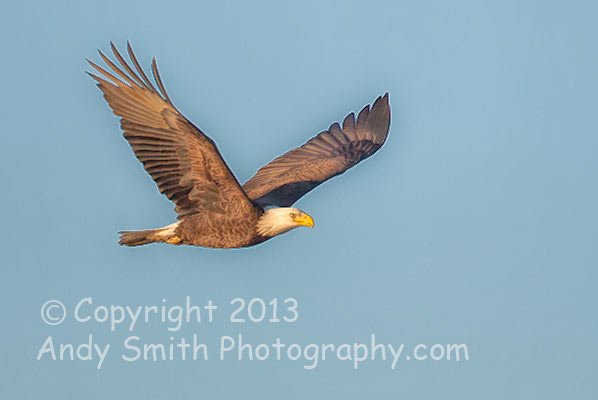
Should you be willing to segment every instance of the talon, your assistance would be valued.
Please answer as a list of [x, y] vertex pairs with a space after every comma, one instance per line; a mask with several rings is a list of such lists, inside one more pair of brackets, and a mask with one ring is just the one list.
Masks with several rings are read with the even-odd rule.
[[182, 242], [182, 239], [180, 237], [176, 236], [172, 236], [166, 240], [167, 243], [172, 244], [178, 244]]

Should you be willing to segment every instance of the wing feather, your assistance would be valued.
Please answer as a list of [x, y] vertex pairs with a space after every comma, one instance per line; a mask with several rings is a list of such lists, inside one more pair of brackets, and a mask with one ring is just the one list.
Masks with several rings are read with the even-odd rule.
[[360, 111], [356, 121], [354, 112], [344, 118], [342, 126], [335, 121], [328, 130], [322, 132], [302, 145], [280, 156], [261, 168], [243, 187], [248, 196], [256, 203], [263, 206], [269, 205], [290, 206], [302, 196], [323, 182], [345, 171], [376, 152], [386, 140], [390, 125], [390, 107], [388, 101], [388, 93], [377, 98], [372, 107], [367, 105]]
[[97, 83], [114, 114], [121, 118], [120, 123], [125, 137], [131, 146], [136, 156], [156, 183], [161, 193], [165, 194], [174, 203], [179, 219], [187, 215], [203, 212], [213, 212], [224, 213], [233, 217], [241, 217], [255, 211], [255, 207], [247, 196], [222, 158], [214, 142], [177, 111], [167, 94], [157, 68], [155, 58], [152, 62], [152, 70], [158, 89], [154, 87], [139, 64], [129, 43], [126, 47], [136, 73], [111, 42], [112, 50], [122, 69], [100, 51], [100, 56], [109, 67], [111, 72], [89, 60], [90, 65], [103, 76], [88, 73]]
[[[137, 71], [145, 83], [146, 88], [152, 92], [156, 92], [156, 91], [151, 82], [148, 78], [144, 71], [141, 67], [135, 55], [129, 42], [127, 42], [127, 50], [129, 57], [133, 63]], [[114, 46], [112, 50], [116, 53], [119, 53]], [[137, 75], [132, 72], [131, 73], [133, 75]]]

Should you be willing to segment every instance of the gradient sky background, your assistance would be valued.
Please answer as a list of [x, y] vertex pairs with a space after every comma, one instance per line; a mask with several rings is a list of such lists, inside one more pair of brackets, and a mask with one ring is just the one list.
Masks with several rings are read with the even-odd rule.
[[[170, 399], [451, 398], [467, 399], [596, 398], [598, 238], [598, 112], [597, 4], [593, 2], [470, 1], [306, 2], [39, 2], [5, 3], [2, 15], [2, 143], [0, 148], [2, 195], [2, 328], [0, 351], [0, 397], [7, 399]], [[106, 50], [111, 39], [121, 48], [130, 39], [144, 67], [156, 55], [167, 90], [178, 108], [215, 140], [236, 176], [244, 182], [262, 165], [389, 90], [393, 114], [390, 138], [378, 154], [308, 195], [296, 205], [315, 217], [316, 229], [299, 229], [254, 248], [228, 251], [158, 245], [132, 249], [116, 246], [118, 230], [160, 227], [174, 221], [173, 207], [157, 190], [131, 152], [99, 91], [85, 74], [87, 57], [98, 62], [97, 47]], [[174, 336], [199, 334], [203, 341], [216, 344], [220, 336], [242, 333], [251, 344], [270, 343], [278, 336], [286, 343], [367, 343], [372, 332], [380, 342], [398, 344], [466, 343], [470, 361], [401, 361], [393, 371], [387, 362], [366, 362], [355, 372], [349, 362], [327, 360], [309, 372], [297, 361], [124, 362], [119, 359], [119, 345], [129, 333], [123, 328], [112, 334], [104, 324], [78, 324], [69, 317], [58, 328], [43, 324], [39, 310], [45, 300], [58, 299], [71, 309], [80, 298], [91, 296], [99, 304], [181, 304], [188, 294], [197, 304], [211, 299], [225, 311], [232, 297], [298, 298], [300, 317], [294, 324], [230, 324], [223, 313], [212, 325], [187, 326]], [[49, 334], [58, 342], [82, 343], [91, 332], [97, 342], [114, 347], [100, 372], [93, 362], [36, 360], [37, 351]], [[170, 333], [158, 323], [140, 326], [133, 332], [148, 342], [167, 342]]]

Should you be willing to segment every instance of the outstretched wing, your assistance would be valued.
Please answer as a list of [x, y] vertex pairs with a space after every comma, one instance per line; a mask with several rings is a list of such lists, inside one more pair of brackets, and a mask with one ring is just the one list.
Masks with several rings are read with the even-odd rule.
[[89, 60], [90, 65], [98, 71], [103, 77], [88, 73], [97, 82], [114, 114], [121, 117], [120, 123], [125, 137], [139, 160], [158, 186], [159, 190], [175, 203], [179, 220], [186, 215], [207, 211], [241, 216], [255, 208], [222, 158], [214, 142], [204, 134], [182, 115], [177, 111], [166, 92], [157, 69], [155, 58], [152, 62], [152, 71], [159, 90], [155, 88], [140, 66], [128, 42], [127, 46], [129, 56], [136, 71], [131, 68], [111, 42], [112, 50], [122, 69], [114, 63], [100, 51], [100, 55], [112, 71], [110, 72]]
[[390, 109], [388, 101], [388, 92], [385, 95], [377, 98], [373, 106], [366, 105], [359, 114], [356, 122], [354, 112], [344, 118], [342, 127], [337, 123], [332, 124], [328, 130], [322, 132], [308, 141], [303, 145], [280, 156], [258, 170], [255, 176], [245, 183], [243, 189], [254, 202], [263, 206], [268, 205], [289, 206], [305, 194], [323, 182], [345, 171], [376, 152], [383, 144], [388, 134], [390, 125]]

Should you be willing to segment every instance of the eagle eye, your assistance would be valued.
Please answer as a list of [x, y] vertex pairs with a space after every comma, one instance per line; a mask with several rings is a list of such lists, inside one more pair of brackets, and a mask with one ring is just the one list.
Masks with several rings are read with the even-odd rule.
[[295, 213], [291, 213], [289, 214], [292, 219], [295, 219], [297, 215]]

